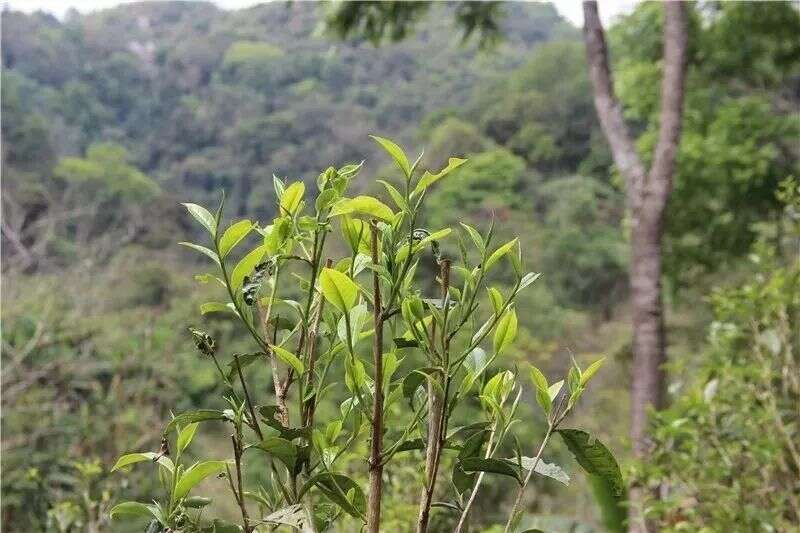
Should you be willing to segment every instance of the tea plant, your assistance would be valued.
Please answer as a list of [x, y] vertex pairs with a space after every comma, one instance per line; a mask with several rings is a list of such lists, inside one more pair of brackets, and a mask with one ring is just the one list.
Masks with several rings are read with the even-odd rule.
[[[380, 181], [394, 207], [368, 195], [346, 196], [362, 164], [326, 169], [316, 180], [318, 192], [312, 202], [302, 181], [289, 184], [274, 178], [278, 216], [266, 227], [249, 220], [237, 220], [223, 230], [224, 197], [215, 214], [196, 204], [184, 204], [210, 236], [210, 244], [180, 243], [207, 256], [218, 271], [197, 278], [219, 286], [226, 299], [202, 304], [200, 313], [225, 313], [242, 323], [254, 343], [253, 353], [225, 355], [209, 333], [190, 327], [197, 349], [218, 371], [228, 410], [207, 409], [178, 414], [166, 426], [160, 451], [124, 455], [114, 469], [146, 461], [155, 462], [165, 496], [151, 504], [128, 502], [115, 506], [111, 516], [134, 515], [151, 517], [150, 531], [269, 531], [284, 525], [303, 531], [324, 531], [346, 515], [372, 532], [380, 531], [384, 473], [400, 453], [422, 451], [420, 470], [424, 471], [415, 530], [427, 531], [433, 505], [458, 512], [457, 531], [463, 531], [486, 472], [509, 476], [518, 482], [517, 496], [505, 529], [511, 532], [520, 521], [524, 492], [534, 472], [560, 480], [568, 479], [559, 467], [542, 462], [542, 454], [552, 435], [559, 432], [584, 468], [621, 494], [622, 485], [618, 466], [605, 447], [583, 431], [560, 428], [602, 360], [583, 370], [573, 364], [566, 379], [551, 385], [537, 368], [530, 369], [536, 399], [547, 417], [547, 430], [532, 458], [510, 432], [523, 392], [514, 372], [505, 369], [487, 376], [517, 335], [516, 296], [540, 277], [524, 270], [517, 238], [495, 247], [492, 227], [484, 234], [466, 223], [457, 239], [458, 259], [444, 255], [440, 242], [454, 236], [451, 228], [422, 228], [424, 202], [429, 188], [467, 162], [453, 157], [439, 172], [419, 171], [420, 157], [412, 164], [399, 146], [387, 139], [373, 137], [401, 170], [398, 182]], [[200, 422], [221, 421], [230, 427], [230, 457], [186, 465], [182, 460]], [[201, 481], [214, 474], [225, 478], [241, 519], [238, 524], [204, 518], [202, 509], [211, 501], [190, 494]], [[453, 414], [469, 399], [478, 398], [486, 419], [466, 426], [452, 427]], [[510, 265], [515, 283], [505, 293], [490, 283], [504, 260]], [[367, 491], [347, 461], [364, 446]], [[257, 364], [268, 367], [272, 378], [270, 395], [252, 378]], [[338, 226], [346, 256], [333, 261], [327, 247]], [[446, 488], [440, 466], [445, 452], [458, 454]], [[323, 403], [339, 403], [338, 417], [321, 421], [316, 412]], [[259, 243], [234, 261], [231, 254], [253, 234]], [[247, 487], [245, 471], [261, 471], [263, 482]], [[450, 493], [451, 502], [434, 502], [434, 493]], [[511, 439], [515, 457], [499, 457]], [[409, 409], [389, 409], [396, 404], [407, 404]]]

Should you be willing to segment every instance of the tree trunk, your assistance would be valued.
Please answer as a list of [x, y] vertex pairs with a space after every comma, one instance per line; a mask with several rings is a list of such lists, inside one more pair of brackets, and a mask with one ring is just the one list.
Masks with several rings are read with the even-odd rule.
[[[631, 437], [635, 456], [640, 459], [647, 456], [647, 410], [651, 407], [658, 408], [662, 406], [665, 379], [663, 365], [666, 360], [663, 301], [661, 297], [662, 241], [666, 208], [672, 186], [672, 179], [680, 137], [686, 68], [687, 30], [685, 7], [682, 2], [665, 2], [663, 74], [658, 138], [651, 169], [647, 173], [624, 121], [621, 105], [614, 92], [604, 31], [598, 14], [597, 2], [584, 2], [584, 34], [590, 78], [593, 84], [595, 105], [601, 126], [609, 144], [615, 164], [626, 180], [628, 208], [632, 217], [630, 268], [629, 274], [633, 319], [633, 368], [631, 394]], [[642, 495], [633, 489], [630, 495], [632, 502], [629, 526], [631, 531], [647, 530], [638, 510]]]

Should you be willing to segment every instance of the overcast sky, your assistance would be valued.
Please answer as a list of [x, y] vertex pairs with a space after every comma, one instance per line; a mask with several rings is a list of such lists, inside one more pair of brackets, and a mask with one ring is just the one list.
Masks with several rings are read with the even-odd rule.
[[[30, 12], [41, 9], [52, 13], [61, 18], [68, 9], [73, 7], [82, 12], [86, 12], [115, 6], [130, 0], [3, 0], [2, 3], [14, 9]], [[629, 12], [638, 0], [600, 0], [600, 16], [607, 25], [616, 15]], [[583, 22], [581, 0], [558, 0], [554, 2], [559, 12], [576, 26], [582, 26]], [[251, 0], [211, 0], [220, 7], [227, 9], [234, 9], [251, 6], [262, 2]]]

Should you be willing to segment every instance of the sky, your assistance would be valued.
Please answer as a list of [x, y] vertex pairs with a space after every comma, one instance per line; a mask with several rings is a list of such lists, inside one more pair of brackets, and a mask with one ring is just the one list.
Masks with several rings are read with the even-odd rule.
[[[81, 12], [87, 12], [112, 7], [131, 0], [2, 0], [2, 4], [9, 6], [13, 9], [29, 12], [40, 10], [50, 12], [59, 17], [63, 16], [69, 9], [74, 7]], [[599, 5], [601, 18], [605, 24], [611, 22], [616, 15], [628, 13], [636, 4], [638, 0], [599, 0]], [[583, 26], [582, 4], [581, 0], [557, 0], [553, 2], [560, 13], [578, 27]], [[211, 0], [222, 9], [236, 9], [251, 6], [262, 2], [251, 0]]]

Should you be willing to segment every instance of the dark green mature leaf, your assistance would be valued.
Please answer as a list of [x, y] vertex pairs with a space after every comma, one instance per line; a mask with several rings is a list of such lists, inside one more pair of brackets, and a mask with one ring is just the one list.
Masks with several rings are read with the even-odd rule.
[[427, 378], [431, 374], [440, 370], [434, 367], [422, 367], [424, 368], [419, 368], [412, 371], [403, 379], [403, 395], [410, 401], [412, 400], [417, 389]]
[[236, 358], [238, 358], [238, 365], [243, 370], [256, 361], [264, 356], [264, 352], [254, 352], [256, 353], [240, 354], [235, 354], [234, 359], [230, 362], [227, 365], [229, 369], [226, 375], [229, 381], [235, 379], [238, 375]]
[[361, 518], [364, 514], [366, 510], [366, 498], [359, 484], [352, 479], [345, 475], [336, 473], [325, 472], [311, 477], [302, 488], [298, 496], [300, 499], [312, 486], [316, 486], [327, 497], [344, 511], [354, 517]]
[[202, 508], [208, 505], [212, 502], [211, 498], [196, 496], [184, 498], [183, 506], [190, 508]]
[[614, 495], [620, 496], [625, 488], [618, 463], [606, 446], [585, 431], [574, 429], [559, 429], [558, 432], [583, 469], [589, 474], [597, 476], [604, 480], [610, 487]]
[[293, 428], [287, 427], [280, 423], [275, 417], [275, 416], [278, 411], [278, 407], [274, 405], [267, 405], [258, 407], [258, 413], [262, 416], [262, 420], [270, 427], [279, 431], [281, 437], [290, 441], [299, 438], [310, 438], [310, 428], [306, 427], [298, 428]]
[[508, 476], [514, 478], [518, 483], [522, 482], [521, 472], [514, 464], [504, 460], [491, 458], [470, 457], [460, 461], [462, 469], [466, 472], [476, 472], [481, 471], [489, 473], [495, 473]]
[[257, 444], [256, 447], [279, 459], [282, 462], [291, 470], [295, 467], [298, 455], [298, 448], [288, 440], [281, 437], [269, 437]]
[[215, 420], [226, 420], [227, 418], [224, 412], [219, 410], [203, 409], [195, 411], [191, 411], [180, 414], [171, 420], [165, 428], [163, 433], [166, 435], [171, 430], [177, 426], [183, 426], [191, 423]]
[[154, 517], [158, 519], [160, 514], [157, 507], [152, 504], [147, 504], [131, 501], [119, 503], [111, 509], [109, 514], [113, 520], [122, 516], [139, 516]]

